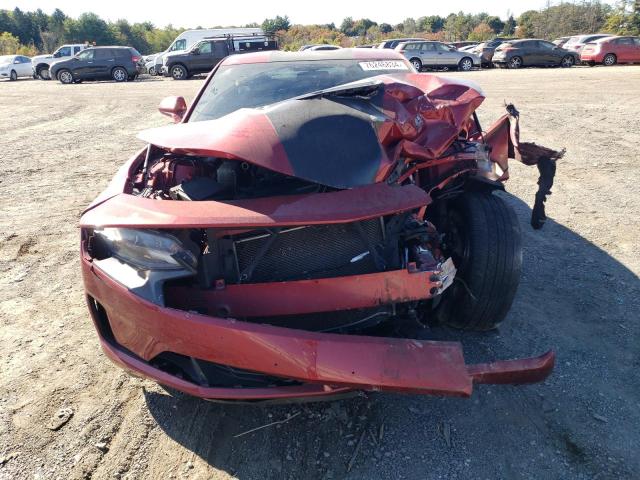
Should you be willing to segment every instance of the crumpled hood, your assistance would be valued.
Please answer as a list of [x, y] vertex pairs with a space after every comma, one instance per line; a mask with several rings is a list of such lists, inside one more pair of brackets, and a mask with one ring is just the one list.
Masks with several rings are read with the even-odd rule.
[[409, 156], [423, 160], [439, 158], [465, 127], [469, 117], [485, 99], [481, 89], [474, 83], [422, 74], [409, 74], [383, 75], [335, 88], [330, 92], [288, 100], [262, 108], [242, 109], [215, 120], [182, 123], [143, 131], [137, 136], [143, 141], [177, 153], [211, 156], [244, 161], [284, 174], [336, 188], [351, 188], [383, 180], [401, 157]]

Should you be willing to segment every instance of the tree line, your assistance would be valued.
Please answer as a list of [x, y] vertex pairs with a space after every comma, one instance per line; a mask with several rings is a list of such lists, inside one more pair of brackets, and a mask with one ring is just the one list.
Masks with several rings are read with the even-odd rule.
[[[536, 37], [549, 39], [575, 34], [600, 32], [640, 35], [640, 0], [619, 0], [615, 6], [596, 0], [584, 0], [577, 2], [564, 2], [554, 5], [548, 3], [544, 9], [527, 11], [516, 18], [511, 14], [505, 19], [485, 13], [469, 14], [463, 12], [453, 13], [445, 17], [437, 15], [408, 18], [399, 24], [378, 23], [367, 18], [355, 19], [347, 16], [338, 27], [335, 23], [319, 25], [293, 25], [286, 15], [263, 20], [262, 24], [252, 23], [242, 27], [262, 27], [265, 32], [278, 34], [283, 49], [294, 50], [305, 44], [326, 43], [345, 47], [377, 43], [387, 38], [410, 36], [446, 41], [482, 41], [498, 36]], [[59, 44], [91, 42], [100, 45], [116, 44], [132, 46], [142, 53], [147, 54], [165, 50], [179, 33], [186, 29], [170, 25], [160, 28], [150, 22], [130, 23], [125, 19], [109, 22], [92, 13], [84, 13], [77, 18], [71, 18], [57, 8], [49, 15], [40, 9], [26, 13], [17, 7], [13, 10], [0, 10], [0, 54], [14, 54], [33, 55], [44, 52], [52, 52]]]

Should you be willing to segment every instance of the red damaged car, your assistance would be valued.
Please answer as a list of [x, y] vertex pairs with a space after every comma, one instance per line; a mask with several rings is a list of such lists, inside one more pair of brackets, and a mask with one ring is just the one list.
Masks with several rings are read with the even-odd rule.
[[81, 220], [81, 263], [88, 305], [104, 351], [116, 363], [134, 373], [202, 398], [224, 400], [264, 400], [338, 396], [358, 389], [469, 396], [474, 383], [528, 383], [542, 380], [553, 370], [553, 352], [534, 358], [465, 365], [461, 344], [382, 336], [379, 327], [406, 318], [443, 323], [462, 329], [489, 330], [501, 322], [509, 310], [519, 282], [521, 263], [520, 229], [513, 210], [495, 193], [507, 178], [509, 157], [538, 167], [541, 175], [531, 222], [537, 229], [544, 221], [544, 201], [551, 187], [559, 152], [518, 140], [518, 112], [513, 107], [489, 129], [482, 130], [475, 112], [484, 99], [481, 89], [470, 82], [417, 73], [400, 54], [389, 50], [346, 49], [326, 52], [262, 52], [228, 57], [214, 69], [189, 109], [181, 97], [165, 99], [159, 109], [179, 124], [143, 131], [139, 136], [147, 145], [123, 166], [107, 188], [85, 211]]

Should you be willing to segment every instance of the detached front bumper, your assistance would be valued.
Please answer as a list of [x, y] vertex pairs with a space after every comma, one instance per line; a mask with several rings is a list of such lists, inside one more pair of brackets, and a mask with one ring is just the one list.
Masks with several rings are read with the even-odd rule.
[[[134, 294], [110, 278], [88, 259], [82, 258], [82, 271], [91, 311], [104, 351], [117, 364], [132, 372], [193, 395], [209, 399], [260, 400], [330, 396], [355, 390], [386, 391], [469, 397], [474, 383], [533, 383], [545, 379], [553, 369], [554, 355], [551, 351], [540, 357], [475, 365], [465, 365], [460, 343], [319, 333], [221, 318], [158, 306]], [[297, 381], [295, 385], [264, 388], [218, 388], [191, 382], [152, 366], [152, 360], [165, 351], [220, 365]], [[389, 289], [398, 291], [403, 286], [391, 283]]]

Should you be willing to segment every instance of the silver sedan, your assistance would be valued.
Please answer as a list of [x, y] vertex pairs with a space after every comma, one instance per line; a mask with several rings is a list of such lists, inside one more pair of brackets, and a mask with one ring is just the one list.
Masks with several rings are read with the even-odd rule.
[[443, 68], [445, 67], [468, 71], [475, 67], [481, 67], [481, 62], [479, 56], [470, 52], [459, 51], [441, 42], [433, 41], [412, 41], [399, 44], [395, 49], [406, 57], [419, 72], [424, 67]]

